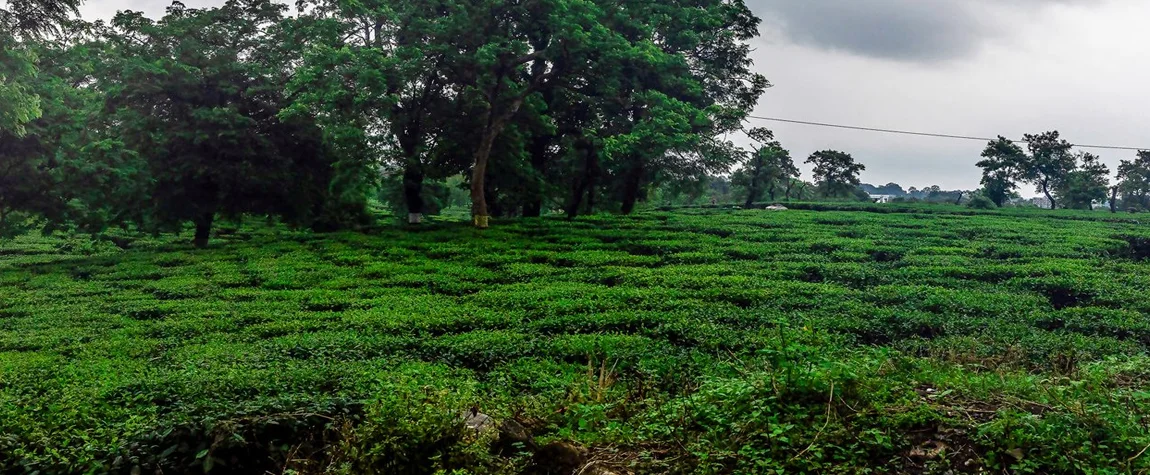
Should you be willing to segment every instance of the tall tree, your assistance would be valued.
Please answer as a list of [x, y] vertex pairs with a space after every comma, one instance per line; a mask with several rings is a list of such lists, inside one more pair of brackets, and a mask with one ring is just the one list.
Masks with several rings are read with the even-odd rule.
[[36, 75], [36, 58], [31, 43], [51, 35], [58, 34], [71, 17], [78, 14], [79, 0], [11, 0], [0, 6], [0, 105], [0, 132], [6, 131], [19, 137], [25, 133], [24, 125], [41, 115], [39, 98], [33, 90], [33, 82]]
[[98, 231], [108, 224], [123, 220], [106, 213], [108, 204], [121, 201], [132, 177], [131, 153], [124, 148], [100, 113], [102, 102], [99, 92], [93, 87], [93, 70], [101, 49], [97, 31], [91, 25], [76, 21], [60, 25], [51, 38], [33, 38], [26, 46], [38, 59], [38, 73], [29, 84], [31, 93], [35, 95], [41, 115], [23, 126], [24, 135], [0, 128], [0, 235], [10, 235], [27, 230], [31, 224], [45, 224], [48, 231], [68, 224], [84, 231]]
[[10, 237], [27, 231], [33, 216], [55, 213], [62, 205], [55, 194], [55, 180], [51, 172], [50, 150], [37, 134], [18, 136], [9, 131], [0, 131], [0, 237]]
[[786, 190], [791, 180], [799, 176], [799, 171], [790, 156], [790, 152], [783, 148], [779, 142], [772, 140], [773, 136], [768, 130], [759, 128], [749, 130], [747, 135], [758, 143], [744, 167], [734, 173], [732, 177], [732, 182], [746, 190], [746, 198], [743, 206], [748, 208], [761, 199], [763, 192], [767, 193], [770, 199], [774, 200], [778, 191]]
[[6, 132], [16, 136], [23, 136], [25, 131], [24, 125], [40, 116], [41, 112], [39, 98], [33, 91], [36, 72], [34, 55], [28, 48], [17, 45], [15, 38], [0, 31], [0, 104], [5, 104], [0, 109], [0, 132]]
[[1019, 173], [1019, 166], [1026, 161], [1026, 154], [1018, 145], [1000, 135], [996, 140], [989, 142], [981, 155], [984, 159], [975, 164], [983, 170], [981, 182], [983, 186], [984, 194], [1001, 208], [1017, 186], [1015, 180]]
[[346, 165], [365, 176], [382, 172], [399, 178], [410, 224], [420, 222], [424, 209], [424, 183], [426, 179], [443, 178], [454, 171], [435, 161], [435, 148], [443, 126], [460, 127], [459, 106], [452, 103], [460, 89], [449, 82], [450, 69], [460, 52], [451, 42], [473, 26], [466, 15], [466, 8], [452, 1], [413, 2], [350, 2], [322, 0], [311, 3], [312, 9], [303, 17], [287, 22], [288, 28], [301, 36], [307, 45], [301, 66], [288, 87], [295, 101], [290, 113], [318, 117], [325, 130], [332, 134], [342, 130], [360, 130], [362, 134], [346, 137], [355, 154], [344, 154]]
[[286, 77], [274, 47], [281, 41], [275, 36], [285, 8], [269, 0], [229, 0], [221, 8], [189, 9], [175, 2], [161, 21], [151, 21], [138, 13], [122, 12], [113, 19], [109, 40], [114, 47], [100, 85], [107, 95], [107, 106], [126, 144], [139, 155], [145, 179], [139, 182], [142, 205], [137, 203], [136, 220], [152, 228], [179, 230], [187, 220], [195, 224], [194, 245], [206, 247], [216, 215], [237, 216], [243, 213], [267, 213], [300, 222], [315, 216], [322, 204], [323, 192], [331, 172], [330, 155], [314, 126], [303, 120], [285, 121], [277, 117], [286, 100], [281, 96]]
[[741, 128], [741, 122], [770, 83], [751, 70], [748, 41], [757, 35], [758, 20], [741, 0], [723, 0], [650, 2], [633, 0], [611, 18], [608, 26], [625, 37], [630, 46], [609, 76], [612, 84], [599, 98], [607, 123], [603, 126], [605, 167], [615, 183], [621, 212], [630, 213], [649, 181], [657, 178], [678, 179], [688, 174], [726, 173], [742, 154], [732, 143], [716, 138]]
[[468, 4], [467, 10], [456, 14], [469, 20], [468, 29], [449, 41], [463, 52], [453, 63], [451, 78], [460, 88], [460, 98], [473, 105], [470, 115], [475, 126], [470, 178], [473, 223], [476, 227], [486, 228], [491, 214], [488, 205], [487, 176], [490, 160], [497, 141], [526, 102], [542, 100], [535, 96], [551, 82], [566, 74], [573, 74], [588, 63], [588, 55], [594, 52], [593, 44], [609, 33], [595, 27], [598, 12], [590, 3], [565, 0], [554, 0], [519, 4], [492, 0], [482, 0]]
[[1023, 135], [1030, 153], [1021, 157], [1018, 165], [1018, 177], [1024, 182], [1034, 185], [1037, 192], [1043, 193], [1050, 202], [1052, 208], [1057, 208], [1058, 202], [1055, 198], [1054, 193], [1068, 177], [1069, 173], [1075, 169], [1076, 165], [1075, 157], [1071, 152], [1073, 145], [1061, 138], [1057, 130], [1034, 135], [1030, 134]]
[[73, 15], [79, 15], [78, 9], [82, 1], [78, 0], [7, 0], [7, 8], [0, 7], [0, 31], [16, 36], [26, 38], [42, 38], [49, 35], [60, 33], [62, 25], [68, 21]]
[[855, 188], [860, 184], [859, 173], [866, 169], [863, 164], [856, 163], [853, 157], [847, 153], [831, 150], [814, 152], [805, 162], [814, 165], [813, 174], [823, 196], [828, 197], [838, 197], [851, 196]]
[[1116, 194], [1121, 192], [1123, 206], [1127, 208], [1145, 210], [1150, 209], [1150, 151], [1138, 151], [1136, 157], [1132, 160], [1121, 160], [1117, 172]]
[[1108, 187], [1109, 187], [1109, 169], [1101, 162], [1097, 156], [1087, 152], [1081, 152], [1076, 156], [1077, 167], [1068, 173], [1066, 177], [1060, 184], [1057, 194], [1064, 207], [1072, 209], [1092, 209], [1095, 201], [1105, 201]]

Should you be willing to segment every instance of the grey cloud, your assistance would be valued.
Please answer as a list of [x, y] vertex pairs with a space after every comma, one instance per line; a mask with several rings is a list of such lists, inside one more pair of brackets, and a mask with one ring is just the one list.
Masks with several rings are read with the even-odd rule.
[[1035, 9], [1058, 3], [1093, 3], [1097, 0], [748, 0], [748, 5], [764, 20], [763, 27], [769, 33], [780, 34], [792, 42], [824, 49], [842, 51], [861, 56], [912, 62], [935, 62], [964, 57], [976, 51], [986, 38], [1006, 33], [1005, 25], [994, 17], [994, 13], [1007, 9]]

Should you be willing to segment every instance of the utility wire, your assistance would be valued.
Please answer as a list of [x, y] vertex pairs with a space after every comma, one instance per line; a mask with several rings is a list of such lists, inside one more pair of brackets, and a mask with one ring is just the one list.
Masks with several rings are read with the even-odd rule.
[[[824, 127], [907, 135], [967, 140], [972, 140], [989, 142], [997, 140], [997, 138], [991, 138], [948, 134], [917, 132], [900, 130], [854, 126], [794, 120], [769, 117], [765, 117], [749, 115], [748, 118], [779, 122]], [[1074, 144], [1075, 147], [1084, 148], [1118, 150], [1137, 151], [1150, 150], [1150, 147], [1139, 148], [1119, 146]], [[1011, 140], [1015, 143], [1029, 143], [1024, 140]]]

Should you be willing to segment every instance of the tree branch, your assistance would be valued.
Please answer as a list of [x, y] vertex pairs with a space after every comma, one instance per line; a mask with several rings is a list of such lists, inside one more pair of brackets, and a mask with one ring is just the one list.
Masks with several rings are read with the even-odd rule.
[[539, 50], [533, 52], [519, 57], [514, 59], [509, 65], [513, 67], [520, 65], [539, 59], [541, 59], [546, 52], [546, 47], [545, 49]]

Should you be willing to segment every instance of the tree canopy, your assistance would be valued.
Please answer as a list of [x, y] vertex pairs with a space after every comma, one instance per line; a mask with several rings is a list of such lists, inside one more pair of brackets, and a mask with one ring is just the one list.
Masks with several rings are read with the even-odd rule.
[[844, 152], [832, 150], [816, 151], [805, 162], [814, 165], [813, 173], [821, 194], [826, 197], [847, 197], [854, 196], [854, 192], [860, 184], [859, 173], [865, 170], [865, 165], [856, 162], [850, 154]]
[[[159, 20], [126, 10], [107, 23], [74, 21], [77, 1], [18, 0], [0, 12], [4, 61], [0, 63], [0, 133], [4, 136], [0, 224], [15, 232], [32, 224], [73, 225], [94, 231], [116, 223], [154, 231], [177, 230], [192, 222], [196, 245], [205, 245], [215, 219], [263, 214], [323, 230], [360, 223], [369, 196], [401, 203], [411, 224], [451, 199], [450, 185], [468, 187], [474, 225], [485, 228], [491, 216], [535, 216], [561, 208], [570, 216], [596, 211], [630, 212], [664, 183], [692, 187], [729, 174], [747, 155], [726, 137], [739, 129], [769, 83], [752, 69], [749, 41], [756, 36], [759, 22], [742, 0], [609, 1], [605, 0], [433, 0], [428, 2], [303, 0], [296, 15], [271, 0], [230, 0], [218, 8], [190, 8], [176, 1]], [[776, 142], [759, 153], [758, 191], [772, 196], [792, 187], [798, 171]]]
[[990, 142], [982, 153], [983, 159], [975, 164], [982, 169], [982, 175], [981, 182], [985, 195], [999, 207], [1003, 206], [1008, 198], [1017, 187], [1016, 181], [1020, 175], [1019, 169], [1025, 161], [1026, 155], [1022, 148], [1004, 137], [1000, 136], [994, 141]]
[[1116, 192], [1120, 193], [1125, 206], [1132, 209], [1145, 210], [1150, 209], [1150, 151], [1138, 151], [1136, 157], [1132, 160], [1122, 160], [1117, 170], [1117, 178], [1118, 182]]
[[778, 193], [783, 192], [789, 200], [794, 179], [798, 178], [800, 173], [789, 153], [778, 141], [773, 140], [773, 134], [768, 130], [760, 128], [748, 130], [748, 136], [758, 143], [744, 165], [732, 175], [732, 184], [744, 188], [746, 196], [743, 207], [750, 207], [762, 198], [764, 192], [773, 201]]
[[140, 201], [151, 205], [135, 207], [135, 220], [142, 225], [164, 229], [177, 228], [186, 221], [196, 224], [195, 245], [205, 246], [216, 214], [236, 217], [244, 213], [274, 214], [294, 221], [317, 217], [330, 170], [330, 154], [317, 127], [303, 119], [280, 120], [279, 113], [287, 101], [282, 92], [287, 73], [277, 61], [280, 42], [276, 35], [286, 7], [267, 0], [230, 0], [220, 8], [192, 9], [174, 3], [162, 20], [153, 21], [130, 11], [116, 16], [108, 33], [109, 51], [99, 83], [119, 137], [139, 158], [136, 165], [145, 178], [137, 182]]
[[1094, 202], [1101, 202], [1105, 200], [1109, 186], [1109, 170], [1107, 166], [1100, 162], [1099, 156], [1086, 152], [1079, 152], [1075, 157], [1077, 163], [1075, 168], [1066, 174], [1066, 178], [1062, 180], [1056, 193], [1065, 207], [1071, 209], [1092, 209]]
[[1038, 134], [1025, 134], [1024, 139], [1027, 143], [1029, 153], [1018, 157], [1017, 168], [1017, 177], [1021, 181], [1035, 186], [1036, 192], [1042, 193], [1050, 202], [1052, 208], [1057, 208], [1058, 202], [1054, 194], [1057, 189], [1062, 187], [1070, 172], [1074, 170], [1076, 163], [1075, 156], [1071, 153], [1073, 145], [1061, 138], [1057, 130]]

